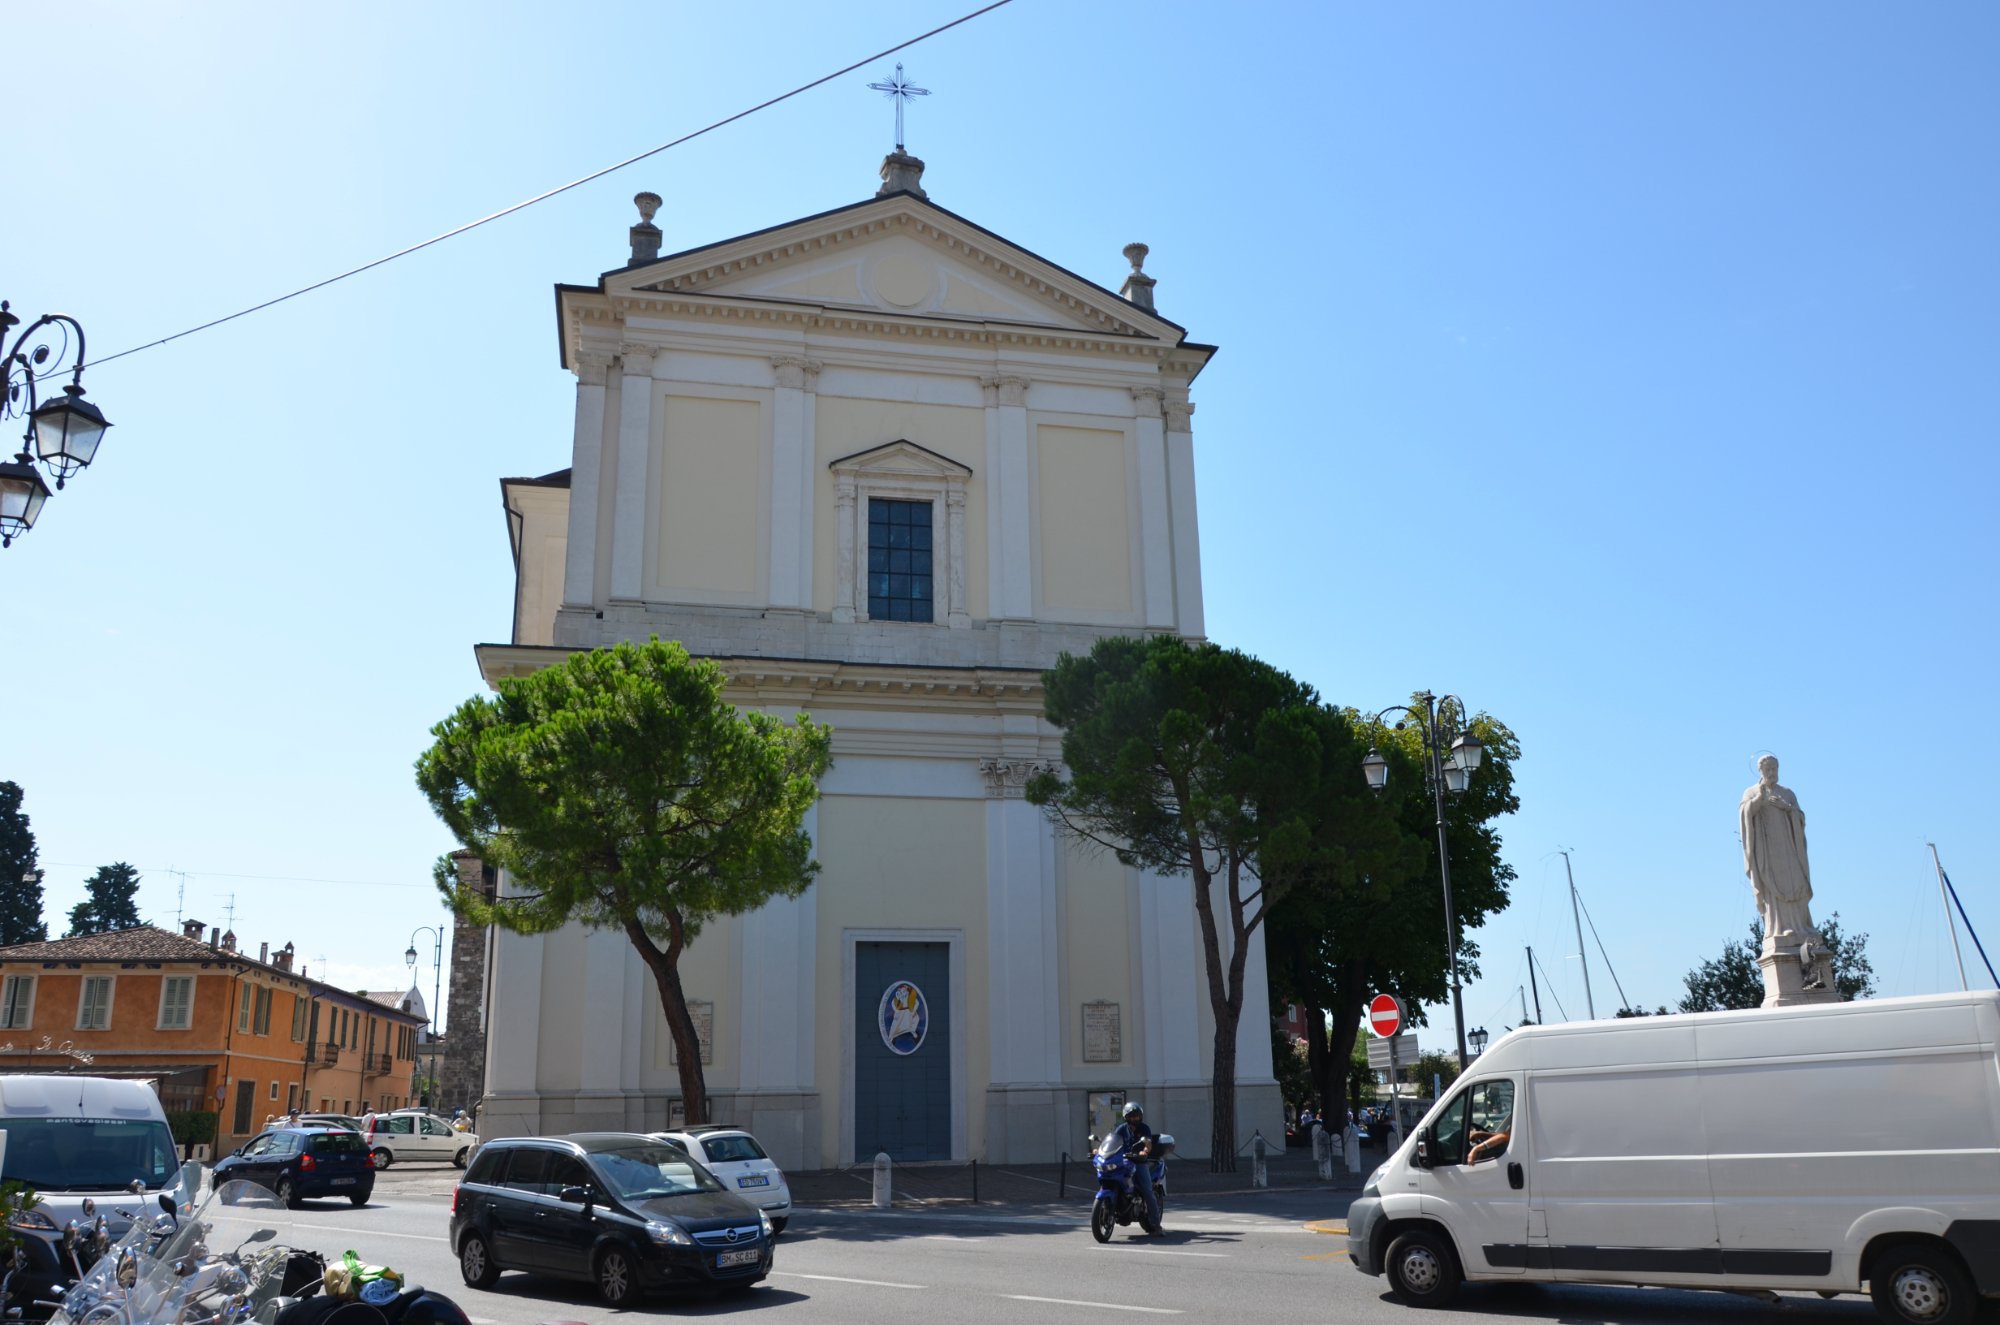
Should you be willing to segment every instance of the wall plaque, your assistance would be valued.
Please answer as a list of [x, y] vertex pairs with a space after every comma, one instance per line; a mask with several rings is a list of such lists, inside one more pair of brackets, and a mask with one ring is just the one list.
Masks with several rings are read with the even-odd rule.
[[1122, 1059], [1122, 1030], [1121, 1005], [1115, 1002], [1095, 1001], [1082, 1004], [1083, 1046], [1083, 1061], [1088, 1063], [1117, 1062]]
[[[714, 1023], [714, 1005], [713, 1001], [687, 1000], [687, 1006], [690, 1017], [694, 1024], [700, 1048], [700, 1060], [703, 1065], [712, 1065], [714, 1061], [713, 1027]], [[678, 1065], [678, 1050], [670, 1029], [667, 1033], [669, 1065]]]

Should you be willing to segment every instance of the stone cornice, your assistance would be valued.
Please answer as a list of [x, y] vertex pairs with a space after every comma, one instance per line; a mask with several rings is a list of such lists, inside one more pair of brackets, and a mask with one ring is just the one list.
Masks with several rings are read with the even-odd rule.
[[637, 292], [571, 301], [565, 307], [566, 331], [573, 341], [587, 328], [622, 329], [629, 319], [671, 317], [718, 324], [736, 323], [797, 334], [814, 332], [867, 337], [890, 341], [931, 341], [993, 349], [1005, 348], [1118, 356], [1163, 364], [1175, 347], [1158, 340], [1066, 328], [930, 315], [888, 314], [865, 308], [696, 294], [674, 295]]
[[[973, 705], [991, 710], [995, 706], [1041, 713], [1043, 700], [1042, 673], [1023, 669], [930, 667], [734, 657], [709, 658], [724, 670], [731, 699], [739, 703], [796, 703], [810, 707], [808, 700], [849, 705], [908, 707], [911, 703]], [[525, 676], [562, 662], [578, 650], [557, 646], [484, 644], [474, 647], [482, 676], [490, 686], [504, 678]]]

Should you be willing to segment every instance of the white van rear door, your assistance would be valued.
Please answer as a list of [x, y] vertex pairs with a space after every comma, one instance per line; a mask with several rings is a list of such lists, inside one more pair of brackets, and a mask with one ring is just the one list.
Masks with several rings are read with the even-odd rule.
[[1526, 1269], [1529, 1198], [1525, 1144], [1517, 1144], [1513, 1130], [1520, 1097], [1517, 1078], [1497, 1077], [1478, 1080], [1461, 1088], [1434, 1117], [1423, 1140], [1431, 1167], [1416, 1169], [1423, 1213], [1439, 1219], [1451, 1232], [1468, 1274], [1477, 1277], [1515, 1275]]

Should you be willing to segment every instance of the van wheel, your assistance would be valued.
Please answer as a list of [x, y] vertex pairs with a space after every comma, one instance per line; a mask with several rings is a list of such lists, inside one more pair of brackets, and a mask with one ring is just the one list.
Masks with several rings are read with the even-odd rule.
[[1393, 1293], [1406, 1304], [1427, 1307], [1440, 1307], [1448, 1303], [1457, 1291], [1461, 1278], [1453, 1253], [1441, 1237], [1427, 1230], [1417, 1229], [1400, 1235], [1392, 1242], [1387, 1255], [1385, 1269]]
[[1902, 1325], [1968, 1325], [1976, 1318], [1978, 1298], [1970, 1277], [1952, 1254], [1940, 1247], [1919, 1243], [1907, 1243], [1888, 1248], [1875, 1257], [1869, 1272], [1871, 1298], [1882, 1319]]

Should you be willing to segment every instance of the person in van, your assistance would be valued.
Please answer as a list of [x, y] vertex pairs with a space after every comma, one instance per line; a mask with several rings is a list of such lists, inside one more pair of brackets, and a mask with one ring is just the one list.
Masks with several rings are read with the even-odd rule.
[[1474, 1128], [1471, 1133], [1472, 1146], [1468, 1152], [1466, 1162], [1472, 1164], [1497, 1157], [1506, 1151], [1510, 1139], [1511, 1125], [1511, 1116], [1503, 1116], [1487, 1130]]

